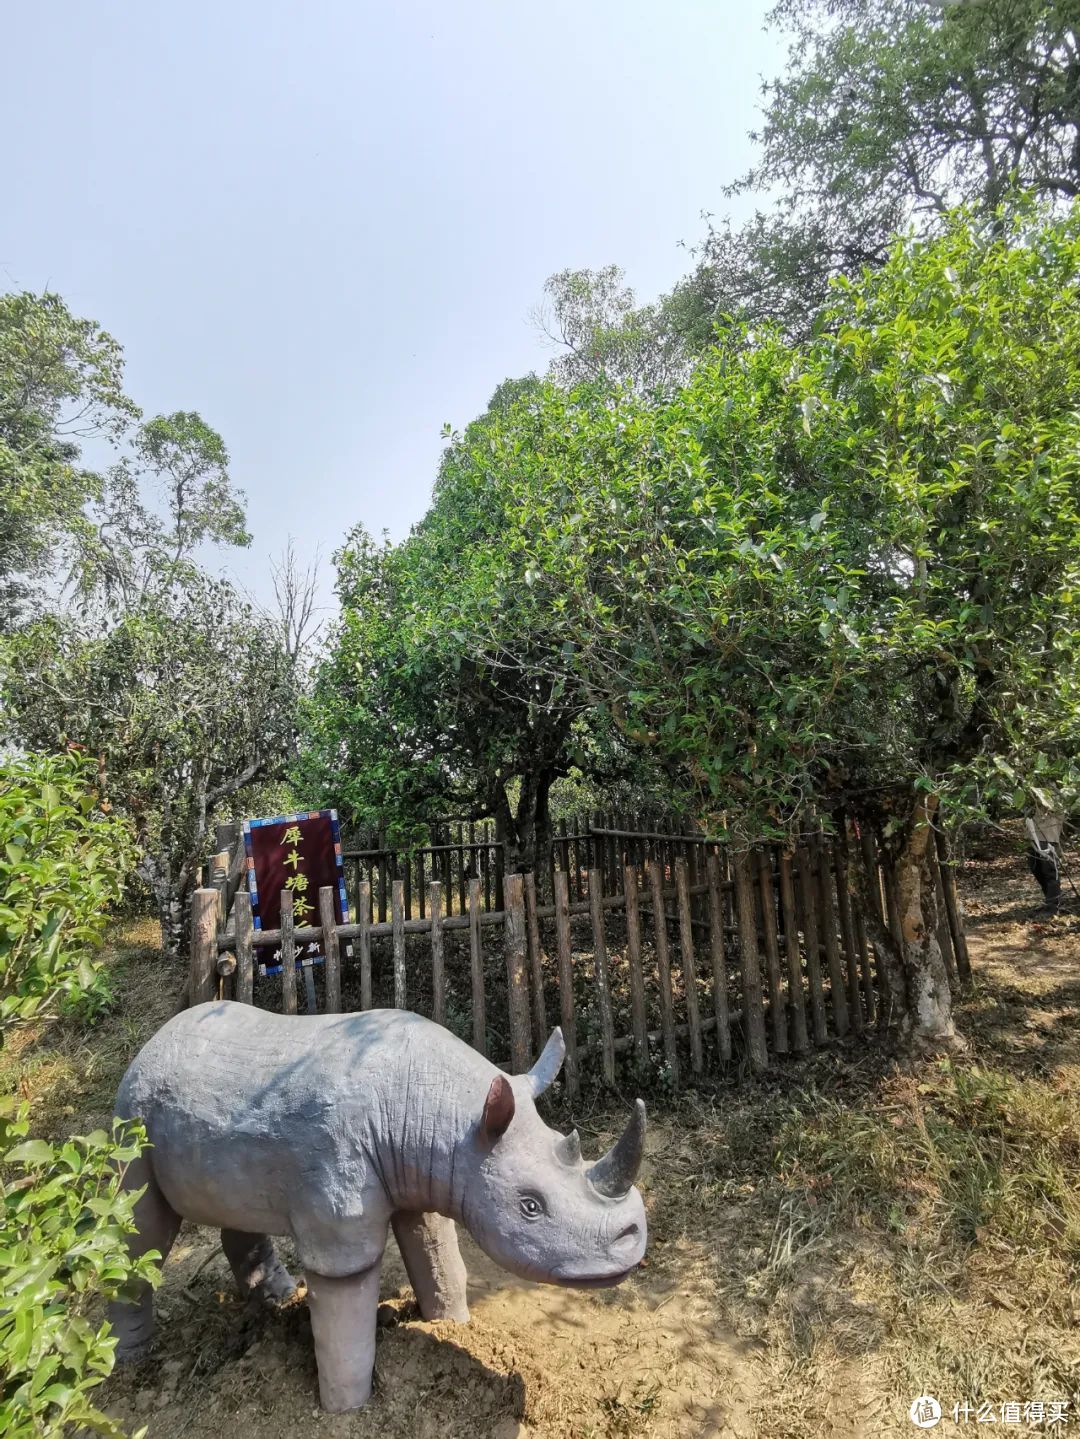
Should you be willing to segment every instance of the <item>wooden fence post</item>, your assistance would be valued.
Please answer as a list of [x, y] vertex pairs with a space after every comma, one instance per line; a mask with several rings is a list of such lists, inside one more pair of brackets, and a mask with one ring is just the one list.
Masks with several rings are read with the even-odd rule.
[[709, 907], [710, 949], [719, 1058], [724, 1065], [730, 1061], [732, 1053], [729, 1022], [729, 1010], [727, 990], [727, 972], [724, 939], [724, 918], [719, 859], [715, 854], [709, 854], [706, 863]]
[[632, 865], [626, 865], [623, 872], [623, 887], [626, 903], [625, 907], [627, 931], [627, 955], [630, 977], [631, 1017], [632, 1024], [635, 1061], [640, 1068], [647, 1066], [648, 1051], [646, 1001], [642, 963], [639, 896], [637, 884], [637, 871]]
[[749, 855], [744, 851], [737, 851], [732, 855], [741, 968], [743, 1020], [751, 1069], [756, 1073], [766, 1069], [768, 1062], [763, 1007], [762, 985], [757, 936], [757, 927]]
[[436, 1023], [445, 1026], [445, 1011], [446, 989], [444, 955], [443, 921], [438, 882], [431, 882], [429, 886], [431, 938], [433, 1005], [433, 1018]]
[[283, 991], [283, 1012], [294, 1016], [297, 1012], [296, 961], [296, 947], [294, 929], [293, 891], [286, 889], [281, 892], [281, 956]]
[[526, 967], [526, 928], [522, 877], [519, 872], [503, 876], [503, 889], [505, 913], [504, 937], [508, 987], [508, 1003], [511, 1050], [511, 1072], [520, 1073], [528, 1069], [530, 1062], [530, 1020], [528, 986]]
[[848, 1005], [852, 1026], [856, 1034], [863, 1034], [864, 1022], [859, 976], [860, 955], [857, 943], [851, 900], [849, 877], [850, 860], [845, 817], [840, 813], [834, 819], [837, 831], [833, 847], [833, 855], [837, 902], [842, 941], [845, 957]]
[[797, 846], [796, 857], [802, 913], [802, 927], [805, 943], [806, 966], [813, 1036], [815, 1044], [823, 1044], [828, 1040], [821, 977], [818, 920], [818, 887], [808, 843]]
[[701, 1074], [704, 1067], [691, 913], [689, 889], [688, 860], [681, 856], [676, 862], [676, 879], [682, 965], [686, 993], [688, 1025], [691, 1055], [691, 1067], [694, 1074]]
[[797, 1053], [805, 1053], [809, 1047], [806, 1020], [804, 991], [791, 856], [782, 849], [779, 858], [780, 898], [784, 924], [785, 947], [788, 975], [788, 994], [793, 1046]]
[[679, 1071], [674, 1029], [673, 1002], [663, 886], [663, 872], [659, 862], [653, 861], [649, 866], [649, 873], [655, 928], [655, 943], [660, 995], [661, 1029], [665, 1061], [670, 1073], [672, 1085], [677, 1087]]
[[569, 872], [561, 868], [554, 874], [554, 899], [561, 1024], [566, 1051], [564, 1066], [567, 1097], [573, 1099], [579, 1091], [576, 1014], [573, 986], [569, 913]]
[[212, 857], [210, 864], [211, 885], [218, 894], [218, 904], [219, 928], [224, 929], [227, 920], [228, 890], [228, 877], [231, 857], [228, 850], [222, 849]]
[[469, 914], [470, 967], [471, 981], [473, 1046], [481, 1055], [487, 1056], [485, 986], [480, 918], [481, 881], [478, 877], [470, 881], [468, 894]]
[[544, 992], [542, 956], [537, 908], [536, 873], [530, 872], [524, 875], [524, 893], [526, 909], [528, 952], [532, 994], [532, 1021], [533, 1041], [536, 1055], [542, 1051], [547, 1039], [547, 1019]]
[[359, 884], [357, 920], [359, 930], [357, 943], [360, 972], [361, 996], [361, 1009], [366, 1010], [372, 1007], [371, 941], [370, 932], [372, 909], [372, 889], [370, 881], [365, 881]]
[[787, 1021], [782, 990], [777, 918], [774, 890], [771, 849], [761, 843], [757, 848], [757, 871], [770, 1006], [770, 1014], [774, 1052], [779, 1055], [788, 1051]]
[[836, 917], [834, 911], [831, 845], [819, 831], [812, 840], [820, 895], [819, 912], [822, 936], [830, 980], [830, 1004], [836, 1036], [844, 1037], [850, 1029], [845, 977], [841, 966]]
[[597, 986], [601, 1031], [602, 1069], [604, 1082], [611, 1087], [615, 1084], [614, 1025], [610, 989], [609, 968], [604, 931], [602, 901], [603, 892], [601, 872], [597, 867], [589, 870], [589, 901], [593, 935], [594, 955], [594, 969]]
[[394, 1008], [405, 1009], [407, 999], [406, 978], [403, 881], [394, 878], [391, 888], [392, 937], [394, 973]]
[[250, 893], [245, 887], [237, 891], [234, 901], [237, 967], [235, 982], [235, 997], [238, 1002], [253, 1004], [254, 959], [252, 907]]
[[[321, 886], [319, 892], [319, 906], [324, 964], [325, 1002], [326, 1013], [337, 1013], [341, 1011], [340, 950], [335, 910], [334, 889], [330, 886]], [[239, 912], [237, 912], [237, 931], [239, 934]]]
[[192, 904], [192, 931], [189, 970], [188, 999], [191, 1006], [215, 999], [217, 992], [217, 971], [218, 891], [211, 888], [200, 888], [194, 892]]

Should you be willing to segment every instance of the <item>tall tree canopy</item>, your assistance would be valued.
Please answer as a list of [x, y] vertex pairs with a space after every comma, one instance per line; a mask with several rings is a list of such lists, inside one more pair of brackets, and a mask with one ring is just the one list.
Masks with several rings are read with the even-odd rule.
[[695, 281], [700, 315], [735, 313], [752, 320], [779, 320], [791, 334], [804, 335], [824, 302], [829, 279], [884, 261], [894, 234], [913, 223], [933, 228], [950, 208], [963, 204], [989, 215], [1023, 191], [1065, 202], [1080, 193], [1080, 12], [1072, 0], [782, 0], [769, 20], [793, 36], [783, 76], [766, 85], [757, 163], [727, 193], [757, 193], [773, 201], [743, 227], [719, 226], [706, 241]]
[[[432, 820], [455, 814], [474, 818], [493, 817], [511, 868], [530, 867], [549, 824], [548, 797], [554, 780], [567, 772], [575, 753], [574, 726], [589, 702], [579, 690], [545, 671], [551, 656], [548, 617], [526, 586], [498, 581], [503, 538], [511, 530], [509, 475], [491, 463], [490, 433], [503, 417], [542, 388], [534, 378], [500, 386], [487, 413], [450, 441], [442, 463], [430, 511], [400, 546], [378, 545], [359, 527], [337, 557], [342, 618], [317, 674], [306, 729], [299, 780], [342, 808], [352, 821], [386, 829], [399, 844]], [[482, 630], [488, 638], [483, 659], [474, 659], [466, 647], [466, 627]]]
[[[243, 497], [230, 480], [228, 452], [220, 435], [195, 412], [181, 411], [139, 423], [139, 410], [124, 392], [120, 345], [92, 322], [74, 317], [57, 295], [0, 295], [0, 566], [0, 691], [3, 740], [32, 751], [86, 751], [95, 765], [103, 803], [132, 820], [141, 849], [140, 870], [156, 898], [168, 947], [176, 948], [215, 806], [238, 802], [251, 783], [280, 777], [293, 751], [295, 708], [302, 667], [296, 612], [289, 628], [253, 611], [229, 584], [210, 578], [196, 562], [204, 545], [247, 546]], [[83, 466], [79, 444], [91, 436], [112, 443], [118, 458], [102, 475]]]
[[[755, 835], [764, 826], [799, 827], [810, 806], [824, 812], [843, 804], [884, 824], [893, 846], [906, 923], [896, 1015], [927, 1037], [951, 1034], [948, 993], [934, 935], [934, 900], [925, 855], [926, 823], [941, 801], [978, 809], [1002, 791], [1014, 799], [1051, 778], [1075, 787], [1080, 611], [1080, 368], [1080, 211], [1058, 220], [1037, 213], [989, 224], [956, 217], [936, 238], [898, 243], [881, 269], [836, 289], [818, 335], [795, 348], [778, 333], [741, 329], [700, 365], [688, 385], [665, 403], [545, 386], [485, 435], [489, 468], [503, 475], [513, 501], [492, 589], [521, 588], [548, 618], [547, 652], [538, 672], [605, 703], [631, 739], [664, 752], [694, 780], [702, 817]], [[489, 634], [474, 627], [467, 648], [476, 665], [495, 661]]]

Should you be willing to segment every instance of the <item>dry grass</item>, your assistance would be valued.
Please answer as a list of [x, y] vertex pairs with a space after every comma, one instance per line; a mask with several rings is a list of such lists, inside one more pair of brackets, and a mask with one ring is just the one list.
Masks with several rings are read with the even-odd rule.
[[183, 978], [178, 963], [166, 960], [159, 947], [159, 928], [152, 919], [120, 921], [104, 956], [104, 974], [111, 998], [103, 1012], [91, 1022], [57, 1017], [22, 1029], [0, 1051], [0, 1094], [17, 1092], [32, 1104], [33, 1131], [47, 1138], [91, 1129], [105, 1123], [111, 1113], [117, 1085], [134, 1054], [175, 1010]]

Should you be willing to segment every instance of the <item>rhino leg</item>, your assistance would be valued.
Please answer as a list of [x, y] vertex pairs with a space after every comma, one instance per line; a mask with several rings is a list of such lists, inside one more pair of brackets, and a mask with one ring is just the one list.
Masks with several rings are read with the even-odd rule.
[[297, 1297], [298, 1289], [297, 1282], [280, 1261], [269, 1236], [254, 1233], [225, 1229], [221, 1233], [221, 1243], [242, 1295], [257, 1298], [271, 1307], [281, 1307]]
[[[125, 1178], [125, 1188], [145, 1188], [134, 1208], [136, 1232], [128, 1236], [128, 1249], [133, 1260], [153, 1249], [159, 1252], [164, 1263], [179, 1231], [181, 1218], [168, 1203], [157, 1184], [147, 1156], [143, 1155], [129, 1166]], [[108, 1320], [117, 1338], [116, 1360], [121, 1363], [139, 1360], [150, 1347], [154, 1329], [153, 1292], [148, 1282], [139, 1285], [136, 1297], [130, 1302], [112, 1301], [108, 1307]]]
[[391, 1216], [393, 1229], [423, 1320], [451, 1320], [468, 1323], [467, 1275], [458, 1244], [456, 1229], [453, 1221], [438, 1214], [400, 1211]]
[[375, 1355], [376, 1323], [381, 1259], [368, 1269], [346, 1277], [330, 1277], [307, 1270], [308, 1298], [318, 1371], [321, 1404], [329, 1412], [340, 1412], [361, 1407], [370, 1399]]

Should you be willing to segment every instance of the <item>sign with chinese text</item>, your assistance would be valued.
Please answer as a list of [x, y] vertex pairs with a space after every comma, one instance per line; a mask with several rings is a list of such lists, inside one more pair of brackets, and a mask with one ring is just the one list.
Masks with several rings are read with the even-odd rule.
[[251, 897], [254, 927], [262, 931], [280, 928], [281, 892], [287, 889], [292, 892], [294, 921], [297, 926], [319, 925], [319, 888], [330, 885], [334, 893], [336, 918], [340, 924], [348, 921], [339, 825], [335, 809], [243, 821], [248, 884]]

